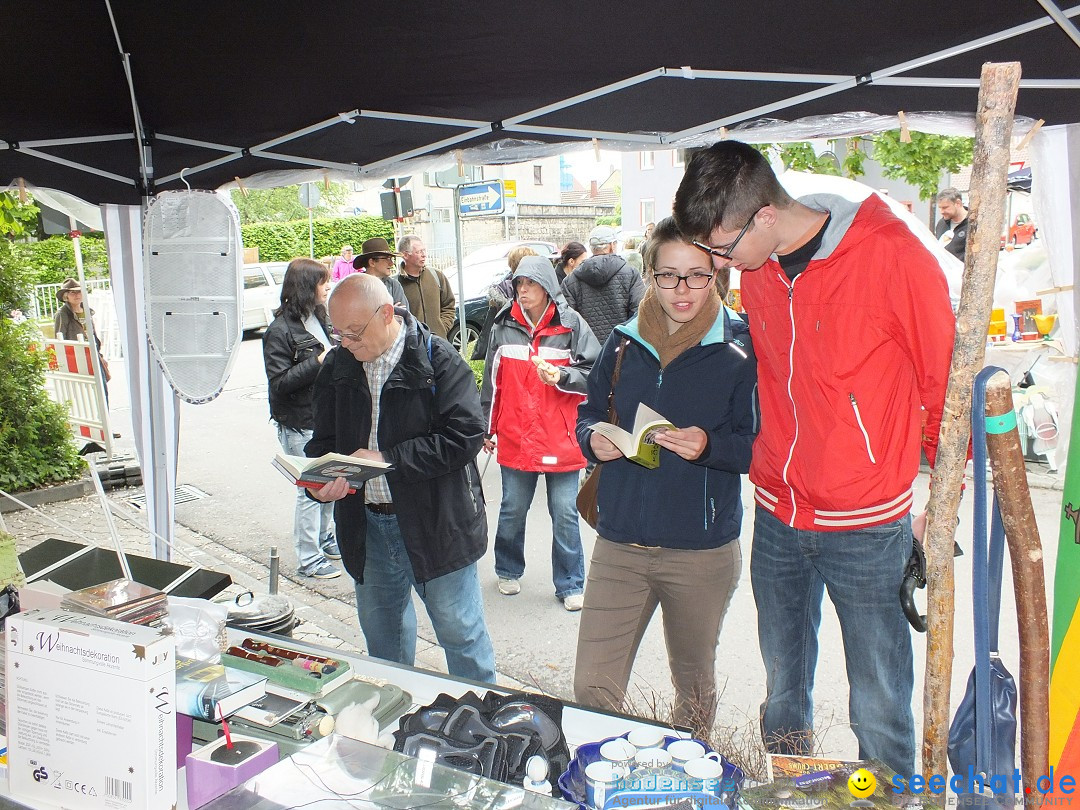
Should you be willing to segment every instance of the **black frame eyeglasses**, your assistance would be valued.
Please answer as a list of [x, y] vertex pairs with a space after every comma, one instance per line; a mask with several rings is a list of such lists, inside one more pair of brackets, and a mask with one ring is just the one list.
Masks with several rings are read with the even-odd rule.
[[756, 218], [757, 214], [766, 206], [763, 206], [756, 210], [740, 230], [734, 240], [726, 246], [718, 247], [712, 247], [696, 240], [692, 240], [692, 244], [696, 247], [715, 257], [728, 260], [732, 258], [732, 254], [734, 250], [745, 235]]
[[686, 276], [667, 271], [659, 272], [654, 271], [652, 275], [653, 280], [658, 288], [672, 290], [677, 289], [680, 283], [685, 283], [688, 289], [703, 289], [709, 286], [715, 276], [715, 272], [706, 273], [696, 272]]
[[363, 328], [357, 333], [352, 333], [342, 332], [336, 329], [331, 329], [331, 340], [336, 344], [340, 345], [346, 339], [352, 342], [356, 342], [360, 341], [370, 325], [383, 309], [381, 304], [369, 319]]

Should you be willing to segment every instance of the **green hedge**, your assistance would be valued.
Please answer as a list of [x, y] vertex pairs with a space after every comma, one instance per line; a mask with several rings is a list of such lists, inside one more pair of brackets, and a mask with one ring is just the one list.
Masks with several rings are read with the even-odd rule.
[[[10, 244], [12, 258], [28, 276], [31, 285], [40, 284], [61, 283], [66, 277], [77, 277], [73, 241], [65, 236], [53, 236], [41, 241]], [[80, 241], [86, 278], [103, 278], [108, 276], [108, 264], [104, 238], [83, 237]]]
[[[312, 227], [314, 242], [314, 254], [316, 258], [337, 255], [344, 244], [351, 244], [359, 254], [361, 242], [374, 237], [382, 237], [392, 242], [394, 235], [392, 224], [377, 217], [362, 216], [343, 218], [313, 220]], [[297, 220], [283, 223], [260, 223], [241, 226], [242, 237], [245, 248], [258, 247], [260, 261], [287, 261], [298, 256], [308, 256], [309, 247], [308, 220]]]

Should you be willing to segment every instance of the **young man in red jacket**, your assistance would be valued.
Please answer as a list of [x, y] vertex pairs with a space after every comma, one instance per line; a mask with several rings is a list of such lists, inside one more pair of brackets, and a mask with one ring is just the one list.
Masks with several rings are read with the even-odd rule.
[[823, 591], [827, 587], [842, 626], [850, 692], [849, 711], [861, 758], [877, 758], [902, 775], [913, 773], [915, 745], [912, 709], [913, 668], [910, 632], [897, 596], [911, 549], [912, 483], [918, 472], [921, 445], [933, 465], [956, 328], [944, 276], [934, 257], [875, 194], [859, 204], [827, 193], [793, 200], [780, 185], [763, 155], [746, 144], [726, 140], [696, 154], [689, 164], [674, 203], [679, 227], [720, 266], [742, 270], [741, 291], [757, 356], [762, 421], [750, 469], [756, 504], [751, 574], [758, 614], [759, 641], [767, 675], [767, 696], [762, 708], [762, 733], [770, 751], [809, 754], [812, 725], [812, 693]]

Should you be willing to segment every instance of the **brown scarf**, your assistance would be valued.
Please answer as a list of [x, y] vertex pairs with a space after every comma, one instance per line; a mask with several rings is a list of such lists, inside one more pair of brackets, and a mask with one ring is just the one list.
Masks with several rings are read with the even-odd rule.
[[659, 355], [661, 369], [663, 369], [686, 350], [699, 343], [712, 327], [720, 311], [721, 299], [716, 293], [707, 296], [703, 306], [691, 321], [683, 324], [673, 333], [669, 334], [667, 318], [656, 295], [654, 286], [650, 283], [638, 310], [638, 329], [643, 338], [656, 349]]

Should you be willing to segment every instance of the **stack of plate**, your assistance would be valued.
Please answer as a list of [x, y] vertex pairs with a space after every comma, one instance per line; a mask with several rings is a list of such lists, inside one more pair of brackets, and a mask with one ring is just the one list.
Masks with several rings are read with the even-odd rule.
[[230, 606], [226, 625], [241, 630], [290, 636], [292, 629], [300, 623], [295, 616], [293, 605], [288, 599], [280, 595], [267, 595], [256, 596], [250, 591], [238, 595]]

